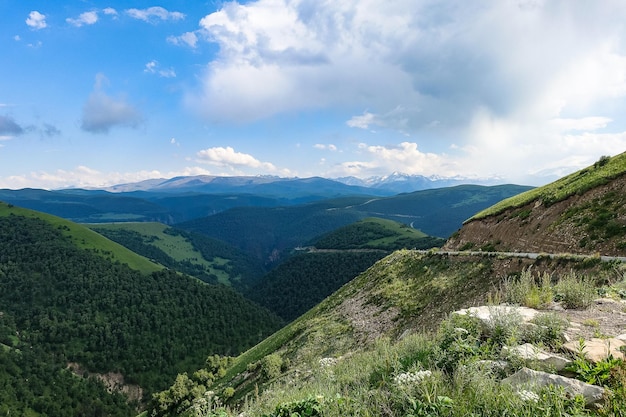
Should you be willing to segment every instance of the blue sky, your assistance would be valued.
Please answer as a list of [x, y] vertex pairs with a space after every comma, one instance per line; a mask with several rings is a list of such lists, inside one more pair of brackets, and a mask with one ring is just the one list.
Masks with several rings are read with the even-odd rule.
[[626, 152], [626, 3], [621, 0], [497, 0], [302, 0], [121, 2], [0, 0], [0, 188], [98, 186], [183, 175], [250, 175], [364, 177], [398, 172], [449, 177], [496, 178], [500, 181], [539, 185], [591, 164], [601, 156]]

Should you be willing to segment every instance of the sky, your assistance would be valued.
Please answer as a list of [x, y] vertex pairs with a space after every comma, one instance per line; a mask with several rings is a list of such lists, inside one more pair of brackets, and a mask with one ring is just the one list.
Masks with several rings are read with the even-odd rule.
[[398, 173], [541, 185], [594, 163], [601, 156], [626, 152], [626, 3], [622, 0], [328, 0], [168, 1], [0, 0], [0, 188], [37, 188], [96, 187], [184, 175], [271, 175], [285, 177], [369, 177]]

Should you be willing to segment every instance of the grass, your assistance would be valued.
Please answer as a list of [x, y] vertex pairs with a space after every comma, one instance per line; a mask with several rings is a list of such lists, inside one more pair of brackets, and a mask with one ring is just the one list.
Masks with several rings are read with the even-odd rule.
[[594, 165], [571, 174], [545, 186], [533, 189], [512, 197], [506, 199], [476, 214], [465, 222], [497, 215], [509, 209], [518, 208], [535, 201], [541, 201], [544, 205], [548, 206], [563, 200], [573, 195], [581, 194], [595, 187], [606, 183], [610, 180], [618, 177], [622, 175], [626, 172], [626, 153], [622, 153], [611, 158], [602, 158]]
[[99, 255], [127, 265], [131, 268], [146, 273], [157, 271], [162, 269], [162, 267], [116, 243], [106, 238], [86, 227], [59, 217], [31, 210], [18, 207], [0, 202], [0, 216], [6, 216], [15, 215], [41, 219], [51, 224], [71, 239], [80, 248], [90, 250], [94, 250]]
[[546, 273], [534, 275], [529, 267], [523, 271], [518, 278], [512, 277], [505, 279], [502, 290], [504, 295], [497, 296], [512, 304], [533, 308], [544, 308], [554, 301], [559, 301], [565, 309], [574, 309], [587, 308], [598, 295], [596, 282], [591, 278], [579, 274], [573, 271], [560, 275], [554, 284], [552, 275]]
[[[489, 415], [530, 416], [588, 415], [580, 401], [556, 389], [535, 390], [530, 401], [499, 381], [522, 366], [540, 366], [532, 361], [528, 363], [503, 350], [503, 346], [522, 343], [538, 344], [545, 349], [557, 349], [562, 343], [562, 332], [569, 324], [554, 313], [539, 314], [533, 321], [535, 326], [523, 325], [518, 313], [500, 314], [491, 327], [486, 327], [473, 316], [446, 315], [457, 308], [482, 302], [476, 295], [487, 294], [503, 265], [510, 265], [512, 260], [495, 257], [453, 257], [435, 253], [426, 254], [403, 250], [388, 256], [301, 317], [233, 360], [232, 364], [210, 389], [220, 398], [198, 415], [228, 417], [243, 415], [250, 417], [311, 416], [453, 416]], [[519, 300], [554, 299], [563, 289], [559, 285], [577, 285], [588, 282], [569, 272], [579, 260], [564, 258], [556, 260], [544, 259], [535, 261], [514, 259], [520, 269], [518, 277], [499, 290], [501, 301], [507, 298], [506, 289], [517, 291]], [[396, 311], [397, 315], [376, 339], [363, 342], [345, 307], [350, 300], [360, 300], [371, 320], [378, 322], [385, 312]], [[508, 367], [494, 368], [488, 361], [510, 360]], [[585, 272], [602, 276], [601, 264]], [[541, 295], [527, 297], [528, 288]], [[524, 261], [533, 264], [533, 269], [524, 268]], [[623, 395], [608, 405], [623, 401]], [[522, 282], [521, 289], [512, 286]]]
[[[539, 415], [546, 416], [581, 416], [589, 414], [579, 397], [569, 397], [557, 388], [545, 388], [521, 393], [509, 385], [500, 383], [502, 376], [491, 371], [482, 360], [497, 358], [499, 348], [488, 338], [470, 333], [459, 336], [458, 328], [445, 322], [441, 326], [456, 332], [452, 337], [446, 329], [436, 334], [412, 334], [395, 343], [386, 338], [379, 339], [370, 349], [354, 353], [348, 357], [338, 357], [331, 361], [318, 360], [300, 364], [300, 371], [285, 374], [267, 389], [247, 396], [236, 411], [213, 399], [213, 407], [206, 407], [197, 415], [206, 417], [246, 415], [252, 417], [315, 416], [333, 417], [348, 416], [445, 416], [456, 417], [476, 415], [522, 417]], [[439, 366], [442, 357], [453, 357], [448, 369]], [[201, 397], [194, 404], [203, 404]], [[462, 347], [473, 346], [469, 350]]]
[[210, 261], [204, 258], [200, 252], [194, 248], [188, 240], [182, 236], [165, 233], [169, 226], [156, 222], [125, 222], [121, 223], [102, 223], [94, 224], [93, 227], [100, 229], [123, 230], [128, 230], [136, 232], [145, 237], [153, 245], [160, 249], [176, 261], [188, 261], [206, 268], [208, 272], [217, 276], [219, 282], [225, 285], [230, 285], [230, 278], [228, 273], [222, 269], [215, 267], [227, 264], [229, 260], [222, 258], [215, 258]]

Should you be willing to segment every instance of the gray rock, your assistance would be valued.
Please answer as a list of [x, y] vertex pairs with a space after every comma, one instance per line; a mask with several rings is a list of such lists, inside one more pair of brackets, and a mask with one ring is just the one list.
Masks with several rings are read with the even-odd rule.
[[542, 350], [531, 344], [529, 343], [523, 345], [512, 347], [504, 346], [502, 350], [520, 358], [528, 362], [533, 362], [540, 365], [544, 369], [553, 369], [558, 372], [562, 370], [567, 366], [573, 362], [561, 356]]
[[605, 390], [601, 387], [585, 383], [574, 379], [568, 378], [562, 376], [539, 371], [535, 371], [527, 368], [522, 368], [521, 370], [506, 379], [502, 380], [502, 383], [511, 385], [519, 389], [533, 389], [537, 390], [550, 385], [562, 387], [567, 392], [572, 395], [582, 395], [587, 405], [592, 405], [601, 401]]
[[516, 306], [496, 305], [498, 306], [486, 306], [472, 307], [456, 311], [454, 314], [461, 314], [473, 316], [484, 322], [491, 322], [495, 316], [501, 316], [509, 314], [519, 314], [521, 317], [523, 322], [528, 322], [534, 318], [539, 312], [536, 310], [531, 308]]

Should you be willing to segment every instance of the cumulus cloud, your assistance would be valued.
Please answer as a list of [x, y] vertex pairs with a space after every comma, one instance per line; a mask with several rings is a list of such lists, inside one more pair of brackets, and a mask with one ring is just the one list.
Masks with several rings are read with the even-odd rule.
[[159, 6], [154, 7], [150, 7], [145, 9], [138, 9], [134, 8], [128, 9], [124, 12], [133, 18], [147, 22], [153, 23], [159, 20], [163, 21], [170, 20], [181, 20], [185, 18], [185, 14], [175, 11], [171, 12], [164, 8]]
[[[390, 3], [373, 0], [344, 1], [260, 0], [224, 3], [221, 9], [202, 18], [190, 46], [207, 41], [219, 46], [219, 57], [207, 63], [199, 88], [187, 94], [186, 104], [210, 121], [250, 122], [283, 113], [331, 108], [339, 114], [345, 114], [346, 125], [358, 129], [395, 131], [407, 136], [422, 149], [444, 158], [453, 158], [464, 171], [484, 173], [489, 165], [495, 174], [515, 172], [535, 173], [555, 155], [544, 150], [548, 147], [563, 157], [561, 163], [572, 171], [585, 150], [591, 152], [586, 159], [623, 152], [621, 116], [626, 110], [626, 49], [624, 45], [626, 11], [619, 0], [593, 3], [528, 1], [476, 2], [416, 0], [398, 0]], [[612, 139], [600, 144], [597, 140], [599, 134], [611, 134]], [[369, 169], [369, 164], [350, 164], [350, 169]], [[169, 42], [182, 43], [181, 37], [172, 37]], [[455, 145], [449, 157], [443, 151]], [[595, 151], [587, 143], [601, 145]]]
[[118, 13], [115, 8], [107, 7], [102, 10], [105, 15], [116, 16], [118, 15]]
[[93, 92], [91, 93], [83, 107], [81, 128], [86, 131], [93, 133], [108, 133], [111, 128], [118, 126], [130, 127], [135, 128], [141, 123], [142, 119], [140, 112], [123, 97], [111, 97], [104, 92], [102, 84], [107, 82], [106, 76], [98, 74]]
[[91, 25], [95, 24], [98, 20], [98, 13], [95, 11], [84, 12], [84, 13], [80, 14], [78, 18], [66, 18], [66, 22], [74, 26], [79, 27], [86, 25]]
[[243, 168], [251, 168], [260, 172], [269, 172], [274, 173], [279, 171], [272, 163], [260, 161], [251, 155], [235, 151], [232, 147], [213, 147], [199, 151], [197, 154], [198, 161], [221, 167], [226, 167], [236, 172]]
[[396, 171], [414, 175], [430, 175], [455, 176], [459, 171], [458, 162], [452, 157], [442, 154], [423, 152], [419, 149], [418, 144], [413, 142], [402, 142], [396, 145], [370, 145], [362, 142], [357, 145], [359, 155], [361, 160], [348, 161], [337, 164], [330, 168], [326, 175], [333, 177], [349, 175], [360, 177], [366, 177], [378, 175], [384, 175]]
[[4, 135], [8, 136], [17, 135], [24, 133], [24, 128], [17, 123], [12, 117], [8, 116], [0, 116], [0, 135]]
[[34, 30], [38, 30], [43, 29], [47, 27], [46, 19], [45, 15], [37, 11], [31, 11], [28, 17], [25, 21], [30, 28]]

